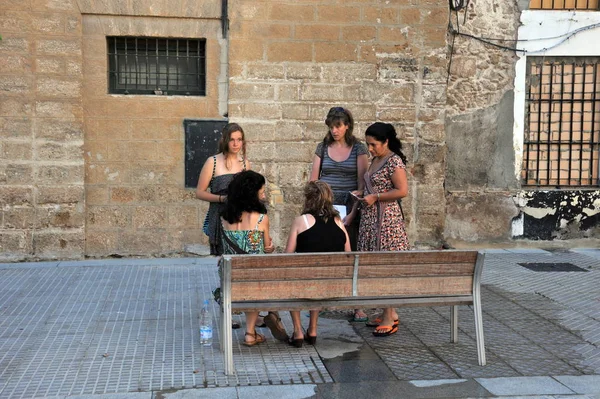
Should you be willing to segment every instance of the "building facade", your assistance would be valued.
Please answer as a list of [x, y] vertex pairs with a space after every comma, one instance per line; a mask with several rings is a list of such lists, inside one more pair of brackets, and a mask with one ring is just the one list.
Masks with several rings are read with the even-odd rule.
[[[208, 205], [194, 198], [194, 173], [213, 145], [216, 128], [229, 120], [243, 125], [248, 141], [248, 157], [268, 181], [272, 235], [278, 248], [284, 245], [292, 219], [297, 215], [315, 147], [326, 133], [325, 116], [331, 106], [342, 106], [351, 110], [357, 122], [354, 134], [363, 140], [366, 127], [375, 120], [394, 123], [408, 155], [409, 196], [403, 203], [410, 238], [415, 247], [438, 247], [446, 242], [456, 246], [519, 245], [531, 239], [544, 243], [576, 239], [593, 239], [598, 236], [598, 119], [588, 120], [598, 105], [594, 97], [581, 103], [581, 111], [546, 111], [546, 115], [568, 115], [572, 118], [586, 110], [578, 143], [568, 133], [568, 150], [590, 164], [570, 167], [583, 172], [567, 184], [554, 178], [543, 158], [564, 151], [560, 144], [540, 152], [544, 132], [552, 129], [540, 126], [535, 140], [524, 139], [534, 125], [532, 110], [546, 105], [530, 100], [536, 86], [544, 93], [544, 81], [529, 78], [536, 65], [545, 65], [542, 56], [593, 57], [583, 65], [578, 59], [567, 73], [596, 77], [587, 66], [594, 58], [592, 42], [584, 35], [593, 35], [598, 5], [575, 11], [529, 9], [549, 7], [535, 2], [483, 0], [455, 1], [458, 10], [451, 11], [446, 0], [349, 1], [329, 0], [130, 1], [46, 0], [22, 1], [0, 0], [0, 257], [15, 260], [120, 255], [160, 255], [184, 252], [188, 245], [207, 242], [200, 228]], [[535, 55], [510, 49], [540, 50], [554, 43], [540, 43], [538, 39], [587, 27], [574, 35], [588, 51], [573, 46], [572, 39]], [[561, 28], [536, 31], [534, 18], [552, 18]], [[502, 39], [491, 46], [480, 38]]]

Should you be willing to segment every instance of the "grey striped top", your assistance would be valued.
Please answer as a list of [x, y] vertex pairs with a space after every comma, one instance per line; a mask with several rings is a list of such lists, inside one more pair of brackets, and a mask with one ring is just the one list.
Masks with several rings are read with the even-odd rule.
[[328, 152], [323, 150], [323, 141], [317, 145], [315, 153], [319, 157], [323, 156], [322, 169], [321, 174], [319, 179], [329, 184], [333, 190], [334, 196], [334, 204], [339, 205], [346, 205], [349, 203], [348, 198], [350, 191], [357, 190], [358, 186], [357, 179], [357, 160], [359, 155], [369, 154], [365, 144], [359, 142], [355, 143], [348, 158], [341, 162], [337, 162], [329, 157]]

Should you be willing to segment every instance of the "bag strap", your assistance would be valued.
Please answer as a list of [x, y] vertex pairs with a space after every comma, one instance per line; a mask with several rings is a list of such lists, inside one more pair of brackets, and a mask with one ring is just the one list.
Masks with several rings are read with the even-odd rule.
[[405, 219], [404, 214], [402, 206], [402, 200], [400, 199], [398, 199], [397, 202], [399, 206], [402, 218], [403, 218], [404, 221]]

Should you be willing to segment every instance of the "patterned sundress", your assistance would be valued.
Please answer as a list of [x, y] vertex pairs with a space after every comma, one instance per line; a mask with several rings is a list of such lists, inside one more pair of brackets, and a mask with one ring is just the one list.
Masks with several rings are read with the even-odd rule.
[[[378, 201], [370, 206], [362, 204], [358, 243], [358, 251], [394, 251], [409, 250], [409, 242], [407, 236], [405, 223], [398, 202], [394, 201]], [[403, 161], [397, 154], [392, 154], [377, 171], [365, 173], [365, 190], [364, 195], [388, 192], [394, 188], [391, 176], [397, 168], [405, 168]]]

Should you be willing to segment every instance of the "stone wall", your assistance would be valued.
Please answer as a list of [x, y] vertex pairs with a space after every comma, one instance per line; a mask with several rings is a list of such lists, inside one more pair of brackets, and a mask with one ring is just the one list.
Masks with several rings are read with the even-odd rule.
[[[511, 222], [519, 214], [512, 195], [519, 185], [515, 170], [515, 150], [513, 144], [513, 103], [514, 67], [517, 57], [513, 51], [497, 48], [469, 37], [459, 35], [449, 39], [453, 42], [450, 74], [447, 95], [446, 137], [448, 149], [448, 161], [446, 173], [447, 207], [444, 236], [451, 244], [458, 245], [467, 242], [482, 242], [507, 241], [511, 239]], [[507, 39], [493, 43], [514, 48], [520, 13], [517, 1], [472, 0], [467, 10], [450, 15], [453, 28], [478, 37]]]
[[0, 25], [0, 150], [0, 256], [5, 259], [20, 259], [32, 257], [49, 258], [71, 258], [83, 256], [84, 251], [85, 204], [84, 199], [84, 165], [81, 149], [83, 143], [82, 68], [81, 16], [76, 3], [70, 0], [56, 1], [3, 1], [1, 6]]
[[229, 115], [231, 119], [242, 124], [249, 138], [249, 156], [255, 168], [267, 175], [272, 211], [272, 230], [276, 246], [284, 246], [291, 221], [299, 212], [302, 201], [301, 190], [308, 177], [315, 148], [326, 132], [324, 121], [328, 108], [340, 105], [351, 110], [357, 122], [355, 133], [363, 141], [365, 128], [372, 122], [379, 120], [395, 124], [409, 159], [408, 171], [410, 186], [409, 195], [403, 204], [408, 220], [410, 241], [418, 245], [437, 245], [441, 239], [445, 215], [444, 179], [445, 157], [446, 50], [447, 1], [442, 0], [415, 2], [407, 0], [398, 1], [352, 0], [247, 1], [230, 1], [230, 86]]

